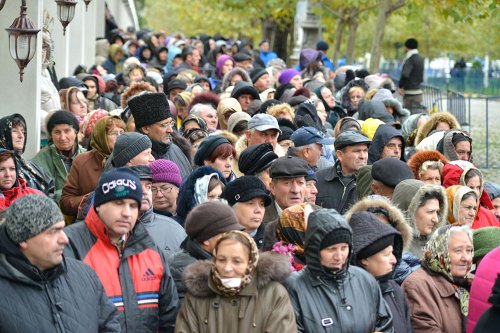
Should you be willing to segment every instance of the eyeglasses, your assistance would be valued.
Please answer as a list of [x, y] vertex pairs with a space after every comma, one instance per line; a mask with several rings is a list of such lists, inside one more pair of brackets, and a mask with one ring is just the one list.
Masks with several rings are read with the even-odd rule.
[[110, 136], [114, 136], [116, 137], [121, 135], [124, 134], [124, 131], [111, 131], [113, 132], [109, 132], [108, 135]]
[[172, 130], [174, 126], [174, 122], [172, 121], [165, 123], [158, 125], [163, 128]]
[[163, 186], [158, 188], [156, 187], [151, 187], [151, 190], [153, 195], [157, 195], [159, 190], [163, 195], [170, 193], [171, 193], [174, 187], [172, 186]]

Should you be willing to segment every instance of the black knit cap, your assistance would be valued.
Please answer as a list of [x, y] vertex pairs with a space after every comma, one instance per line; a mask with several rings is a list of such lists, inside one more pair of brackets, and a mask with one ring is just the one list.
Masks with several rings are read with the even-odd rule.
[[339, 229], [333, 231], [327, 234], [323, 239], [320, 244], [320, 250], [321, 250], [332, 245], [338, 244], [341, 243], [347, 243], [350, 247], [352, 244], [352, 237], [351, 232], [347, 229], [343, 228], [339, 228]]
[[281, 131], [281, 133], [279, 136], [277, 141], [280, 142], [285, 140], [289, 140], [294, 131], [298, 128], [289, 120], [285, 118], [277, 118], [278, 123]]
[[264, 68], [256, 67], [258, 68], [254, 68], [249, 74], [252, 81], [252, 83], [254, 83], [262, 76], [269, 73]]
[[270, 167], [274, 160], [278, 158], [277, 154], [275, 154], [273, 150], [273, 146], [269, 143], [264, 143], [260, 144], [254, 145], [247, 148], [241, 152], [238, 162], [238, 167], [241, 172], [246, 175], [254, 175], [261, 172]]
[[139, 129], [144, 126], [148, 126], [166, 119], [172, 117], [169, 107], [167, 96], [163, 93], [143, 93], [132, 98], [128, 101], [128, 105], [134, 117], [136, 128]]
[[286, 156], [277, 159], [273, 162], [269, 170], [270, 178], [274, 179], [281, 178], [289, 178], [306, 177], [308, 174], [309, 167], [307, 163], [302, 159], [297, 157], [291, 156]]
[[69, 125], [73, 127], [78, 134], [79, 130], [79, 123], [75, 116], [72, 113], [68, 111], [63, 110], [59, 110], [52, 114], [49, 119], [47, 123], [47, 131], [50, 136], [53, 129], [56, 125], [62, 124], [66, 124]]
[[243, 176], [229, 182], [221, 196], [221, 198], [226, 199], [230, 206], [234, 206], [237, 202], [246, 202], [258, 197], [264, 198], [265, 206], [271, 205], [271, 199], [264, 184], [260, 179], [255, 176]]
[[194, 161], [195, 165], [202, 166], [204, 165], [203, 161], [209, 158], [215, 149], [222, 144], [226, 143], [230, 144], [229, 140], [225, 137], [221, 135], [214, 135], [206, 137], [202, 140], [198, 147], [198, 149], [194, 157]]
[[353, 253], [357, 261], [367, 258], [377, 253], [391, 245], [393, 246], [393, 253], [398, 261], [401, 259], [403, 246], [402, 237], [400, 233], [393, 227], [380, 221], [376, 215], [370, 212], [358, 212], [352, 214], [348, 224], [352, 227], [353, 241]]
[[417, 49], [418, 47], [418, 41], [414, 38], [410, 38], [406, 40], [404, 44], [408, 49]]
[[406, 163], [398, 159], [390, 157], [386, 157], [377, 161], [372, 165], [371, 174], [373, 179], [381, 182], [385, 185], [394, 188], [402, 181], [408, 179], [415, 179], [414, 175], [412, 171]]
[[168, 89], [167, 91], [169, 92], [174, 89], [179, 89], [186, 90], [187, 88], [187, 84], [183, 81], [179, 79], [175, 79], [168, 83]]
[[185, 228], [186, 233], [191, 239], [201, 243], [219, 234], [233, 230], [244, 230], [245, 228], [237, 222], [238, 220], [236, 215], [231, 207], [225, 203], [214, 201], [209, 201], [196, 206], [191, 211], [186, 217]]

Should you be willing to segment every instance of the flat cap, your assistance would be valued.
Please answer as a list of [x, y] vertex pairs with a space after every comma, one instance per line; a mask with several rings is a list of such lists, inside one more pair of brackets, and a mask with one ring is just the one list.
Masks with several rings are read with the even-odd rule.
[[309, 168], [308, 163], [303, 160], [297, 157], [290, 156], [286, 156], [277, 159], [273, 162], [270, 168], [270, 178], [274, 179], [279, 178], [286, 178], [307, 177]]
[[335, 141], [334, 146], [336, 150], [338, 150], [342, 149], [347, 146], [349, 146], [361, 144], [365, 144], [369, 146], [371, 144], [371, 140], [366, 136], [362, 133], [358, 131], [345, 131], [338, 135], [338, 136]]

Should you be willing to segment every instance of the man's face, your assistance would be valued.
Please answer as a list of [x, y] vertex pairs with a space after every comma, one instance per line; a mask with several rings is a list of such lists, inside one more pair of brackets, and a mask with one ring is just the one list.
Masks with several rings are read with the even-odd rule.
[[337, 271], [342, 269], [346, 263], [349, 253], [349, 244], [345, 243], [337, 243], [339, 244], [334, 244], [325, 248], [320, 251], [320, 261], [321, 265], [329, 269]]
[[253, 100], [254, 99], [252, 95], [248, 94], [241, 94], [237, 99], [241, 106], [243, 111], [247, 111], [250, 104]]
[[147, 165], [155, 160], [151, 152], [151, 148], [148, 148], [132, 158], [127, 164], [127, 166], [146, 165]]
[[65, 124], [58, 124], [53, 127], [51, 132], [51, 136], [54, 143], [56, 147], [59, 151], [67, 152], [72, 150], [75, 144], [76, 134], [75, 130], [71, 125]]
[[91, 79], [89, 79], [85, 81], [84, 82], [88, 89], [87, 96], [88, 98], [92, 98], [97, 92], [97, 88], [95, 82]]
[[249, 72], [250, 71], [254, 68], [253, 67], [252, 60], [243, 60], [245, 61], [237, 62], [235, 66], [243, 69]]
[[109, 201], [95, 208], [95, 209], [101, 221], [107, 226], [110, 238], [118, 238], [129, 233], [135, 227], [139, 212], [139, 203], [133, 199], [126, 198], [122, 199]]
[[180, 93], [184, 91], [183, 89], [177, 88], [173, 88], [175, 89], [171, 89], [168, 93], [169, 100], [173, 102], [173, 101], [175, 97], [176, 96]]
[[315, 204], [318, 191], [316, 185], [316, 181], [314, 180], [310, 180], [306, 182], [305, 195], [305, 201], [311, 204]]
[[304, 160], [312, 167], [316, 167], [323, 153], [323, 148], [322, 144], [314, 143], [309, 145], [303, 150]]
[[304, 177], [297, 177], [293, 178], [283, 178], [273, 179], [270, 184], [270, 190], [273, 195], [275, 200], [282, 209], [285, 209], [293, 205], [303, 203], [305, 198], [306, 184]]
[[277, 141], [279, 134], [278, 130], [274, 129], [267, 129], [269, 130], [261, 131], [255, 130], [246, 132], [248, 144], [249, 147], [258, 144], [265, 143], [269, 143], [273, 146], [273, 150], [275, 146], [276, 148]]
[[174, 122], [171, 117], [168, 118], [163, 120], [147, 126], [142, 127], [143, 133], [147, 135], [150, 139], [155, 141], [167, 144], [171, 141], [171, 134], [173, 131]]
[[469, 161], [470, 160], [471, 150], [471, 145], [469, 141], [459, 141], [455, 146], [455, 150], [459, 160]]
[[497, 198], [493, 199], [492, 201], [494, 209], [493, 212], [494, 214], [500, 222], [500, 197]]
[[264, 52], [268, 52], [269, 50], [269, 43], [267, 42], [265, 42], [260, 45], [260, 50]]
[[61, 264], [63, 258], [62, 256], [65, 245], [69, 242], [68, 238], [63, 230], [65, 223], [64, 221], [59, 221], [43, 232], [19, 244], [21, 250], [31, 263], [42, 271], [49, 269]]
[[337, 155], [342, 167], [342, 171], [345, 176], [356, 174], [361, 168], [367, 164], [368, 152], [368, 146], [365, 144], [358, 144], [360, 145], [347, 146], [342, 150], [337, 150]]
[[271, 83], [270, 78], [268, 74], [264, 74], [254, 83], [254, 87], [256, 88], [259, 93], [271, 87]]
[[380, 157], [380, 159], [387, 157], [391, 157], [393, 158], [400, 159], [401, 157], [403, 147], [403, 143], [401, 138], [397, 137], [393, 137], [388, 141], [384, 147]]
[[213, 108], [209, 106], [203, 106], [205, 107], [201, 110], [200, 117], [206, 121], [207, 127], [209, 131], [214, 131], [217, 129], [218, 121], [217, 111]]
[[194, 66], [198, 66], [199, 62], [201, 58], [199, 50], [195, 49], [194, 49], [191, 55], [186, 58], [186, 61], [189, 65]]
[[141, 213], [147, 212], [152, 205], [153, 204], [152, 193], [152, 181], [147, 179], [141, 179], [141, 185], [143, 193], [140, 212]]

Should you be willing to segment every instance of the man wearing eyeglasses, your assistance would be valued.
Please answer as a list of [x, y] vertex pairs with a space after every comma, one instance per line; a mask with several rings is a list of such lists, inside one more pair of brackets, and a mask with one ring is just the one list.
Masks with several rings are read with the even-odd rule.
[[167, 96], [163, 93], [146, 93], [135, 96], [128, 101], [128, 105], [134, 118], [136, 129], [138, 132], [148, 136], [152, 142], [152, 153], [155, 159], [166, 159], [172, 161], [179, 167], [182, 177], [186, 177], [192, 170], [189, 158], [172, 140], [172, 134], [174, 130], [175, 123], [170, 111]]

